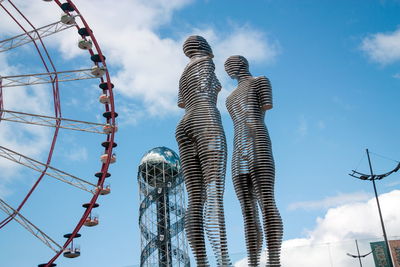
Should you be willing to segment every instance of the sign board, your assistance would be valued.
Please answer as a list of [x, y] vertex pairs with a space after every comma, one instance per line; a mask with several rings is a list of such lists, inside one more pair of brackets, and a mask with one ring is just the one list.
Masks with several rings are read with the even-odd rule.
[[386, 249], [386, 245], [384, 241], [380, 241], [382, 242], [371, 242], [370, 245], [373, 252], [373, 255], [376, 267], [393, 267], [390, 262], [390, 255], [388, 255], [388, 250]]

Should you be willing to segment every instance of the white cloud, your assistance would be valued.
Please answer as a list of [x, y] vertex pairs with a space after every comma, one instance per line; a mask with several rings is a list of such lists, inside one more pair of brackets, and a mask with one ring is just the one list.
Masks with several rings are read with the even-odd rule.
[[392, 187], [399, 186], [400, 185], [400, 181], [393, 181], [395, 182], [391, 182], [387, 184], [386, 183], [386, 187]]
[[212, 35], [211, 41], [216, 43], [214, 48], [216, 56], [216, 61], [222, 63], [231, 55], [241, 55], [246, 57], [250, 62], [274, 62], [279, 54], [281, 50], [279, 42], [268, 39], [264, 32], [255, 29], [247, 25], [241, 27], [233, 25], [229, 34], [217, 32]]
[[[346, 253], [356, 254], [354, 240], [358, 238], [362, 254], [370, 251], [369, 242], [378, 240], [378, 238], [382, 239], [382, 233], [375, 198], [372, 198], [367, 201], [354, 203], [342, 204], [334, 208], [330, 208], [322, 218], [317, 218], [315, 228], [308, 231], [306, 237], [283, 241], [282, 254], [282, 266], [289, 267], [305, 266], [310, 267], [332, 266], [351, 267], [356, 263], [353, 258], [346, 255]], [[398, 236], [400, 232], [400, 211], [398, 203], [400, 202], [400, 190], [395, 190], [388, 193], [380, 195], [380, 202], [387, 232], [389, 236]], [[374, 267], [372, 257], [363, 259], [365, 267]], [[247, 266], [246, 259], [238, 261], [234, 266], [241, 267]], [[265, 265], [265, 257], [263, 259]]]
[[299, 124], [297, 129], [297, 133], [302, 137], [306, 136], [308, 133], [308, 122], [304, 115], [303, 115], [301, 116], [300, 116], [299, 120]]
[[326, 124], [325, 121], [321, 120], [319, 120], [317, 124], [318, 129], [323, 130], [326, 128]]
[[[191, 33], [186, 35], [194, 34], [204, 36], [212, 47], [214, 55], [214, 60], [216, 67], [216, 74], [223, 87], [218, 98], [218, 107], [221, 112], [226, 112], [225, 101], [231, 90], [236, 86], [236, 82], [231, 79], [226, 73], [224, 69], [224, 63], [229, 56], [234, 55], [241, 55], [247, 58], [250, 64], [250, 72], [254, 64], [262, 63], [271, 63], [275, 61], [281, 50], [279, 43], [267, 37], [265, 33], [247, 25], [241, 26], [231, 25], [223, 33], [212, 28], [198, 29], [193, 29]], [[263, 73], [260, 75], [268, 75], [267, 73]], [[182, 69], [178, 73], [179, 76]], [[183, 38], [180, 43], [183, 43]]]
[[[152, 1], [132, 1], [128, 0], [118, 1], [118, 5], [109, 0], [93, 1], [76, 1], [77, 6], [81, 8], [85, 17], [93, 27], [94, 32], [102, 45], [106, 55], [112, 65], [121, 67], [121, 75], [136, 76], [141, 89], [148, 92], [154, 85], [145, 86], [145, 79], [156, 80], [148, 75], [143, 77], [140, 64], [143, 63], [144, 72], [150, 73], [152, 65], [156, 65], [157, 54], [147, 60], [145, 53], [142, 57], [143, 50], [149, 52], [148, 48], [168, 54], [168, 49], [163, 49], [163, 42], [168, 48], [168, 40], [161, 40], [152, 30], [169, 21], [173, 11], [190, 2], [190, 0]], [[42, 157], [48, 152], [53, 129], [25, 124], [19, 124], [2, 121], [0, 127], [0, 145], [1, 145], [28, 156], [43, 161]], [[51, 95], [48, 86], [3, 88], [5, 109], [20, 111], [38, 114], [51, 115]], [[37, 66], [41, 65], [36, 52], [31, 44], [0, 54], [0, 68], [2, 76], [21, 74], [32, 72], [43, 72], [43, 68], [39, 70]], [[18, 0], [14, 1], [37, 28], [59, 20], [61, 11], [54, 2], [37, 2]], [[59, 49], [65, 59], [75, 59], [69, 64], [80, 64], [76, 67], [81, 68], [81, 59], [83, 55], [88, 56], [77, 48], [78, 35], [74, 28], [44, 39], [47, 47]], [[0, 158], [0, 194], [6, 194], [10, 182], [19, 178], [22, 170], [18, 164]], [[23, 31], [5, 14], [0, 26], [0, 36], [4, 38], [19, 34]], [[128, 96], [132, 92], [123, 92], [128, 88], [137, 88], [136, 84], [125, 84], [130, 80], [124, 80], [120, 82], [126, 86], [117, 88]], [[87, 159], [87, 153], [83, 150], [76, 154], [70, 155], [71, 159]], [[21, 22], [20, 17], [7, 1], [3, 3]], [[29, 64], [23, 65], [20, 58], [29, 58]], [[29, 32], [30, 26], [25, 22], [21, 23]], [[50, 50], [52, 57], [57, 57], [56, 51]], [[57, 65], [57, 69], [65, 69], [64, 65]], [[126, 53], [131, 57], [124, 61]], [[134, 65], [128, 65], [129, 61], [133, 61]], [[104, 12], [104, 10], [112, 10], [115, 12]], [[144, 92], [138, 96], [145, 96]], [[88, 58], [86, 63], [91, 64]], [[162, 70], [155, 69], [156, 73]], [[135, 51], [132, 55], [129, 51]], [[118, 80], [114, 83], [118, 84]]]
[[66, 153], [65, 154], [67, 159], [71, 161], [81, 161], [79, 162], [86, 161], [88, 158], [88, 152], [86, 148], [84, 147], [79, 147], [75, 146], [75, 147]]
[[296, 202], [289, 205], [289, 210], [303, 209], [307, 210], [318, 209], [326, 209], [334, 207], [341, 205], [364, 201], [370, 198], [372, 195], [364, 192], [356, 192], [354, 193], [340, 193], [335, 196], [327, 197], [321, 200], [311, 201]]
[[354, 109], [354, 107], [353, 105], [349, 103], [345, 100], [340, 97], [336, 96], [335, 95], [332, 99], [332, 101], [337, 107], [347, 111], [350, 111]]
[[6, 185], [0, 184], [0, 199], [2, 199], [6, 197], [6, 196], [10, 194], [9, 188], [8, 190], [5, 186]]
[[[49, 150], [49, 145], [51, 137], [51, 129], [43, 127], [26, 124], [15, 123], [4, 121], [0, 121], [0, 145], [30, 157], [39, 159], [44, 153]], [[35, 86], [34, 88], [28, 87], [17, 87], [3, 88], [3, 93], [4, 109], [37, 114], [51, 114], [51, 105], [52, 99], [48, 89], [44, 86]], [[19, 172], [22, 166], [0, 157], [0, 166], [1, 170], [0, 179], [0, 195], [6, 195], [10, 192], [6, 185], [17, 177], [19, 177]], [[9, 58], [3, 52], [0, 56], [0, 68], [2, 76], [10, 75], [14, 75], [22, 72], [21, 66], [17, 65], [12, 66]]]
[[361, 49], [369, 56], [371, 60], [383, 64], [387, 64], [395, 62], [400, 60], [400, 29], [396, 30], [397, 31], [386, 33], [377, 33], [364, 38], [361, 45]]
[[131, 103], [126, 103], [129, 101], [121, 101], [118, 106], [119, 107], [118, 109], [121, 114], [121, 115], [118, 119], [118, 127], [124, 127], [130, 125], [136, 125], [140, 122], [139, 121], [146, 117], [147, 114], [146, 114], [145, 110], [142, 109], [141, 106]]
[[[204, 34], [214, 49], [217, 74], [224, 87], [219, 98], [219, 107], [224, 110], [224, 99], [230, 92], [225, 88], [233, 88], [234, 82], [225, 74], [223, 63], [227, 57], [233, 54], [242, 54], [252, 62], [273, 62], [280, 51], [279, 44], [269, 38], [261, 31], [248, 26], [229, 25], [222, 31], [206, 26], [201, 29], [194, 27], [197, 25], [185, 25], [182, 31], [170, 37], [160, 37], [160, 29], [170, 23], [175, 11], [181, 9], [192, 2], [192, 0], [173, 0], [169, 1], [159, 0], [150, 1], [142, 0], [121, 0], [116, 3], [108, 0], [77, 0], [75, 3], [91, 26], [107, 58], [117, 96], [122, 99], [117, 107], [122, 124], [134, 124], [145, 115], [162, 116], [179, 112], [176, 103], [179, 77], [188, 61], [182, 51], [182, 44], [189, 34]], [[37, 159], [47, 151], [52, 129], [27, 125], [17, 125], [2, 122], [0, 129], [0, 143]], [[50, 95], [44, 86], [35, 86], [34, 89], [20, 87], [16, 90], [5, 90], [5, 107], [9, 109], [51, 115]], [[88, 55], [77, 47], [78, 35], [74, 27], [63, 32], [43, 39], [54, 57], [61, 57], [67, 64], [79, 68], [86, 64], [91, 64], [88, 58], [83, 62]], [[31, 68], [36, 64], [40, 64], [32, 45], [27, 45], [7, 53], [8, 58], [0, 54], [0, 75], [37, 72]], [[14, 0], [14, 2], [37, 28], [59, 20], [61, 11], [54, 2]], [[7, 15], [0, 25], [0, 36], [9, 37], [22, 32]], [[32, 62], [32, 66], [24, 65], [9, 61], [22, 55], [27, 55]], [[0, 161], [0, 167], [7, 167], [7, 176], [16, 175], [16, 169], [8, 162]], [[57, 65], [58, 70], [65, 70], [65, 65]], [[20, 104], [23, 99], [28, 99], [22, 108]], [[3, 2], [5, 6], [12, 10], [8, 2]], [[22, 24], [30, 31], [27, 23]], [[5, 168], [2, 175], [6, 175]], [[58, 56], [55, 51], [61, 52]]]
[[[215, 61], [217, 69], [217, 75], [221, 81], [225, 89], [231, 81], [224, 72], [223, 63], [227, 57], [233, 54], [242, 54], [248, 57], [249, 61], [258, 61], [262, 60], [271, 61], [277, 54], [277, 49], [274, 44], [270, 44], [260, 31], [246, 27], [246, 29], [242, 28], [233, 28], [229, 34], [223, 34], [211, 28], [205, 29], [195, 29], [183, 35], [179, 39], [161, 38], [152, 32], [144, 30], [138, 31], [131, 29], [132, 33], [127, 36], [128, 40], [120, 45], [126, 48], [116, 47], [110, 48], [113, 53], [117, 58], [121, 58], [122, 67], [115, 77], [115, 83], [119, 85], [119, 89], [124, 96], [141, 99], [144, 103], [144, 110], [146, 110], [152, 115], [164, 115], [178, 111], [176, 104], [179, 78], [188, 60], [184, 55], [182, 51], [182, 45], [186, 37], [191, 34], [199, 34], [204, 36], [209, 42], [213, 48], [215, 56]], [[244, 53], [249, 47], [252, 47], [251, 52]]]
[[[245, 56], [252, 62], [273, 62], [280, 51], [279, 45], [276, 41], [272, 41], [262, 32], [247, 25], [243, 26], [230, 25], [222, 31], [217, 30], [211, 27], [197, 28], [193, 25], [185, 26], [181, 32], [177, 33], [177, 37], [160, 37], [158, 33], [161, 26], [169, 25], [174, 12], [191, 3], [191, 0], [154, 1], [136, 0], [121, 0], [116, 3], [106, 0], [82, 0], [75, 3], [92, 27], [106, 57], [109, 65], [113, 66], [112, 79], [117, 91], [127, 98], [136, 99], [141, 106], [141, 110], [145, 110], [147, 114], [158, 116], [167, 115], [178, 111], [176, 104], [179, 77], [188, 61], [182, 51], [182, 45], [187, 36], [191, 34], [201, 34], [205, 36], [213, 47], [217, 69], [217, 74], [225, 88], [233, 88], [233, 83], [223, 70], [223, 63], [228, 56], [235, 54], [241, 54]], [[58, 20], [59, 16], [54, 3], [36, 3], [21, 0], [17, 1], [36, 25], [42, 25]], [[51, 37], [50, 46], [59, 48], [64, 58], [71, 59], [84, 53], [77, 48], [76, 43], [78, 36], [74, 28]], [[5, 23], [0, 27], [0, 31], [7, 29], [10, 23]], [[43, 13], [37, 10], [47, 8], [55, 11]]]

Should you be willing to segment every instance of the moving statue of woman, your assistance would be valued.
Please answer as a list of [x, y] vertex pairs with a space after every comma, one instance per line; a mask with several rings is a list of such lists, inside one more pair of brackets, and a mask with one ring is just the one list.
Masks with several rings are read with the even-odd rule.
[[178, 106], [185, 109], [185, 115], [179, 123], [176, 130], [176, 137], [179, 147], [181, 161], [185, 184], [188, 192], [188, 207], [185, 217], [185, 228], [188, 240], [196, 259], [196, 266], [204, 267], [209, 265], [206, 253], [204, 233], [204, 227], [217, 261], [218, 266], [232, 266], [228, 254], [223, 202], [227, 152], [225, 134], [222, 126], [220, 114], [216, 106], [218, 93], [222, 88], [214, 72], [215, 68], [212, 60], [213, 56], [211, 48], [205, 39], [200, 36], [191, 36], [184, 42], [183, 49], [186, 56], [190, 58], [190, 61], [184, 70], [179, 83]]
[[261, 226], [259, 221], [258, 204], [262, 212], [263, 223], [268, 250], [268, 266], [275, 267], [280, 267], [280, 252], [282, 240], [283, 228], [282, 221], [274, 199], [274, 188], [275, 172], [274, 163], [268, 131], [264, 123], [265, 111], [272, 108], [272, 93], [269, 81], [266, 77], [254, 77], [250, 74], [248, 61], [242, 56], [230, 56], [225, 63], [225, 70], [231, 78], [238, 80], [238, 86], [227, 99], [226, 104], [234, 124], [234, 149], [232, 163], [232, 174], [235, 191], [240, 202], [245, 226], [245, 235], [249, 267], [258, 266], [263, 242], [263, 235]]

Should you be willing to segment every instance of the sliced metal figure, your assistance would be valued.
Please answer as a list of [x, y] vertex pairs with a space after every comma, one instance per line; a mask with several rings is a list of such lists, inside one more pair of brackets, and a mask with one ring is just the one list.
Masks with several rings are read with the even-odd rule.
[[185, 222], [185, 227], [189, 243], [196, 259], [197, 266], [209, 266], [206, 251], [204, 229], [211, 244], [218, 266], [232, 266], [228, 254], [223, 202], [227, 153], [225, 134], [222, 126], [220, 114], [216, 106], [218, 93], [222, 88], [214, 72], [215, 68], [212, 60], [213, 56], [211, 48], [205, 39], [200, 36], [191, 36], [184, 42], [183, 49], [186, 56], [190, 58], [190, 61], [184, 70], [179, 83], [178, 106], [185, 109], [185, 114], [176, 129], [176, 137], [179, 147], [182, 167], [185, 183], [188, 193], [188, 205]]
[[238, 80], [238, 86], [227, 99], [226, 105], [234, 124], [234, 149], [232, 163], [232, 174], [235, 191], [240, 202], [245, 226], [245, 234], [249, 267], [258, 266], [263, 242], [263, 232], [259, 221], [258, 204], [261, 209], [265, 234], [268, 250], [268, 261], [267, 266], [280, 267], [280, 252], [282, 240], [283, 228], [281, 217], [275, 203], [274, 192], [275, 168], [268, 131], [264, 123], [265, 111], [272, 108], [272, 93], [269, 80], [265, 77], [252, 77], [249, 71], [248, 61], [243, 56], [230, 56], [225, 63], [225, 70], [231, 78]]

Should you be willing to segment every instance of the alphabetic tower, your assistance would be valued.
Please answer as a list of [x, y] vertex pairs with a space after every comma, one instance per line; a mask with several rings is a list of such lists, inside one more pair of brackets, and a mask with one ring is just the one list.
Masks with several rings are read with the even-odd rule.
[[141, 267], [169, 267], [176, 266], [189, 267], [190, 263], [188, 255], [188, 250], [184, 228], [185, 206], [185, 196], [183, 180], [180, 167], [180, 161], [178, 155], [173, 151], [165, 147], [157, 147], [147, 152], [142, 159], [138, 169], [138, 178], [140, 199], [139, 218], [139, 225], [141, 233]]

